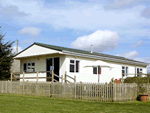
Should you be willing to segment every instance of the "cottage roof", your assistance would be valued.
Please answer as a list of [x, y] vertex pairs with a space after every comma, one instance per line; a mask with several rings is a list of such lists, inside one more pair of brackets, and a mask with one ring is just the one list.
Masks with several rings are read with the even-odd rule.
[[146, 66], [150, 64], [147, 63], [134, 60], [128, 59], [124, 57], [117, 56], [105, 54], [94, 52], [91, 53], [90, 51], [81, 50], [77, 49], [70, 48], [57, 46], [46, 44], [34, 42], [33, 44], [19, 53], [15, 55], [15, 56], [19, 54], [24, 51], [30, 47], [35, 44], [36, 45], [47, 48], [52, 49], [63, 52], [66, 51], [73, 53], [80, 53], [84, 55], [91, 55], [103, 57], [108, 58], [119, 59], [123, 61], [127, 61], [133, 63], [131, 64], [136, 64]]

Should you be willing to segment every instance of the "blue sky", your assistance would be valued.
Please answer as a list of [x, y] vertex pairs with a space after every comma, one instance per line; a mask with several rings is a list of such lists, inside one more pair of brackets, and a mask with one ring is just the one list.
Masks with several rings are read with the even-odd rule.
[[[150, 63], [150, 54], [149, 50], [150, 38], [150, 0], [87, 0], [54, 0], [56, 1], [48, 0], [0, 0], [0, 26], [2, 26], [1, 31], [6, 32], [5, 41], [13, 41], [17, 39], [19, 40], [19, 52], [35, 42], [67, 47], [87, 50], [91, 50], [90, 49], [91, 44], [93, 44], [93, 51], [113, 55], [117, 55], [136, 60], [145, 62]], [[150, 67], [148, 67], [149, 73], [150, 71]], [[13, 46], [15, 49], [16, 43]]]

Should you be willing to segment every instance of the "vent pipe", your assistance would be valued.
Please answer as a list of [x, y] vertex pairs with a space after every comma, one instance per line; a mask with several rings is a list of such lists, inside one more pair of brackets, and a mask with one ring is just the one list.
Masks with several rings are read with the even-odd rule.
[[93, 45], [91, 45], [91, 53], [93, 53], [93, 49], [92, 51], [93, 48]]

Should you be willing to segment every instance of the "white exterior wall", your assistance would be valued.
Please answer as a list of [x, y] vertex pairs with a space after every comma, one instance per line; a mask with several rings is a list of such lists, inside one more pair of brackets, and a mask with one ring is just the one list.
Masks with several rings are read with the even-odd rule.
[[30, 47], [26, 50], [16, 56], [15, 58], [28, 57], [33, 56], [42, 55], [51, 54], [58, 53], [60, 52], [52, 49], [51, 49], [43, 47], [36, 45], [34, 45]]
[[[70, 77], [74, 77], [75, 74], [76, 76], [76, 81], [78, 82], [82, 81], [83, 82], [98, 82], [98, 75], [93, 74], [93, 68], [91, 67], [85, 67], [87, 64], [91, 63], [97, 60], [92, 59], [77, 57], [70, 56], [66, 56], [66, 60], [65, 60], [67, 75], [72, 76]], [[112, 78], [117, 79], [122, 78], [122, 66], [128, 66], [128, 73], [131, 74], [135, 74], [135, 67], [131, 65], [119, 64], [120, 63], [109, 62], [105, 62], [108, 63], [108, 66], [113, 67], [110, 71], [110, 68], [103, 67], [101, 68], [100, 83], [110, 82]], [[71, 58], [72, 60], [76, 60], [75, 59], [80, 61], [79, 66], [79, 73], [75, 73], [69, 72], [70, 70], [70, 62]], [[147, 73], [146, 68], [147, 67], [140, 67], [143, 69], [143, 73]], [[128, 76], [132, 77], [135, 75], [130, 75]], [[72, 80], [68, 78], [68, 80], [72, 81], [73, 82]], [[103, 65], [105, 64], [101, 64], [99, 65]], [[126, 78], [125, 76], [124, 78]]]

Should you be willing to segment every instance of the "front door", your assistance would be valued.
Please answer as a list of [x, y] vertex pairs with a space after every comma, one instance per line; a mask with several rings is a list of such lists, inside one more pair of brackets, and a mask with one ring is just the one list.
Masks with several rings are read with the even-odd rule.
[[[46, 68], [47, 66], [46, 71], [51, 71], [52, 70], [55, 72], [53, 73], [59, 76], [59, 57], [55, 58], [50, 58], [46, 59]], [[51, 72], [47, 72], [47, 77], [52, 77], [52, 73]], [[46, 82], [47, 81], [52, 81], [52, 78], [47, 78]], [[55, 76], [54, 77], [55, 80], [59, 81], [59, 78]]]

